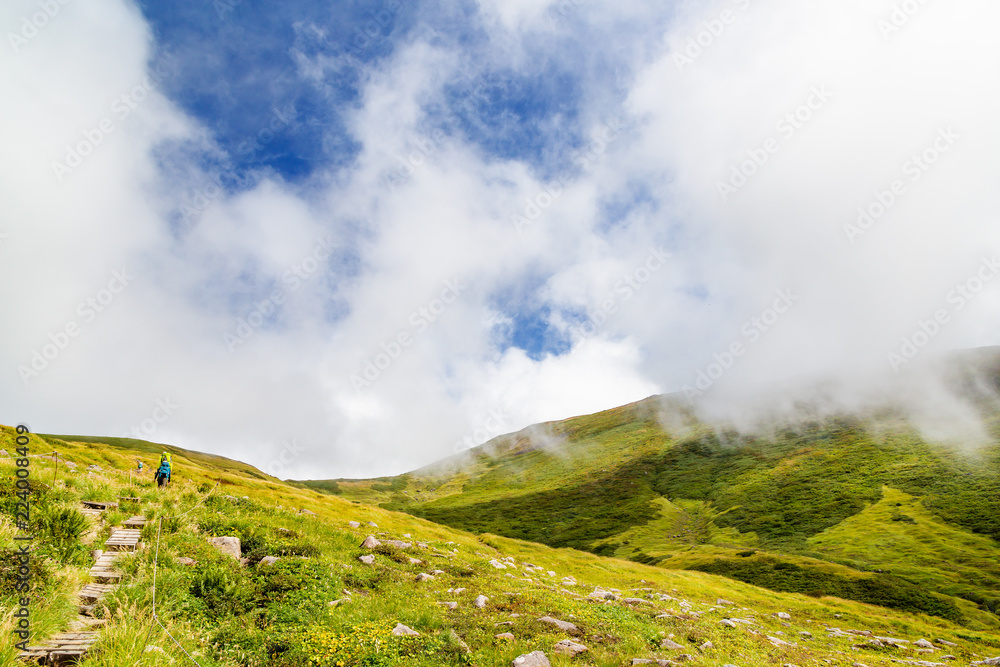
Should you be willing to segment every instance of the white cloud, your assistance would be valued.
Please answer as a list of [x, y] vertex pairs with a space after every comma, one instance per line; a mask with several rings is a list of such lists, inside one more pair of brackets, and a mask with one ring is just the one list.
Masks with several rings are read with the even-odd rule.
[[[572, 17], [596, 49], [625, 49], [611, 91], [585, 85], [580, 116], [596, 132], [602, 118], [621, 114], [626, 128], [564, 188], [521, 235], [510, 221], [546, 188], [525, 164], [490, 157], [456, 133], [436, 135], [422, 113], [450, 81], [472, 79], [479, 71], [458, 52], [415, 39], [367, 74], [359, 104], [345, 122], [362, 148], [356, 163], [296, 189], [266, 177], [247, 193], [214, 199], [193, 225], [176, 235], [165, 212], [208, 177], [192, 162], [183, 177], [163, 172], [154, 152], [164, 141], [181, 139], [214, 151], [208, 132], [153, 90], [122, 119], [111, 105], [143, 83], [153, 38], [139, 13], [126, 3], [107, 0], [91, 5], [69, 4], [19, 51], [3, 50], [0, 84], [8, 93], [0, 135], [6, 158], [1, 164], [0, 299], [6, 313], [0, 333], [0, 422], [26, 421], [42, 431], [118, 434], [141, 422], [167, 396], [180, 406], [149, 438], [233, 456], [267, 468], [295, 441], [293, 461], [281, 464], [288, 477], [343, 477], [401, 472], [446, 455], [469, 434], [496, 432], [485, 426], [492, 410], [503, 410], [507, 430], [617, 405], [687, 384], [771, 304], [777, 289], [791, 288], [801, 298], [719, 381], [720, 390], [832, 367], [887, 368], [886, 355], [999, 245], [995, 220], [999, 48], [988, 32], [997, 9], [983, 0], [926, 6], [886, 41], [877, 25], [892, 9], [855, 1], [827, 7], [780, 0], [684, 7], [663, 36], [664, 17], [628, 3], [580, 3]], [[514, 315], [495, 295], [531, 280], [540, 282], [534, 295], [566, 331], [579, 324], [570, 313], [615, 307], [594, 335], [576, 336], [568, 353], [533, 360], [517, 349], [497, 349], [494, 328]], [[491, 59], [528, 71], [548, 3], [484, 4]], [[904, 163], [950, 126], [960, 138], [871, 228], [850, 245], [842, 227], [903, 173]], [[996, 343], [998, 281], [955, 317], [928, 348], [940, 349]], [[723, 203], [716, 184], [771, 137], [780, 143], [765, 165]], [[60, 183], [51, 167], [107, 117], [115, 129]], [[25, 386], [16, 371], [72, 321], [82, 330]], [[92, 322], [84, 322], [76, 304], [99, 293], [122, 267], [136, 277]], [[674, 56], [727, 6], [736, 18], [680, 70]], [[321, 239], [358, 262], [285, 278], [313, 254]], [[790, 137], [775, 124], [807, 102], [818, 85], [832, 93]], [[673, 255], [627, 296], [619, 286], [660, 246]], [[37, 5], [16, 1], [0, 9], [0, 32], [16, 31]], [[267, 311], [231, 353], [224, 338], [256, 309]], [[593, 67], [573, 50], [561, 66]], [[314, 81], [325, 65], [298, 62]], [[371, 385], [353, 387], [371, 363]]]

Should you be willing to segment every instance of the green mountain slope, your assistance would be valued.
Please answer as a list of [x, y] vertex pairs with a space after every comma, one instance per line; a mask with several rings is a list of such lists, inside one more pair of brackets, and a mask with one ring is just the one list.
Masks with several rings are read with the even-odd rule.
[[[604, 412], [541, 425], [494, 440], [468, 454], [395, 478], [376, 480], [337, 480], [336, 493], [477, 533], [491, 533], [666, 566], [710, 571], [779, 590], [829, 594], [995, 626], [1000, 595], [995, 572], [1000, 536], [1000, 426], [994, 393], [1000, 385], [1000, 357], [995, 350], [978, 350], [956, 358], [950, 368], [952, 383], [981, 413], [993, 443], [971, 453], [925, 440], [901, 411], [888, 404], [867, 412], [772, 424], [767, 436], [699, 423], [679, 400], [660, 396]], [[907, 530], [907, 540], [885, 541], [884, 510], [904, 497], [914, 522], [888, 520], [895, 530]]]
[[[93, 613], [106, 622], [94, 651], [78, 664], [82, 667], [199, 664], [205, 667], [509, 666], [516, 656], [542, 650], [555, 666], [574, 664], [608, 667], [687, 654], [694, 664], [781, 665], [787, 663], [884, 666], [924, 657], [912, 643], [920, 637], [934, 641], [934, 658], [950, 653], [963, 663], [1000, 654], [1000, 633], [945, 619], [823, 597], [778, 593], [703, 572], [673, 570], [490, 535], [475, 535], [421, 519], [289, 485], [237, 463], [177, 450], [173, 483], [167, 490], [154, 487], [148, 474], [137, 480], [129, 475], [135, 458], [153, 455], [161, 446], [85, 439], [30, 436], [31, 454], [59, 453], [60, 464], [37, 456], [31, 459], [33, 643], [64, 629], [76, 613], [75, 593], [87, 580], [89, 549], [101, 544], [113, 526], [135, 511], [153, 519], [141, 532], [146, 547], [117, 561], [125, 575], [121, 585], [96, 604]], [[11, 552], [16, 548], [14, 460], [0, 458], [0, 630], [10, 638], [18, 596]], [[75, 511], [82, 499], [114, 501], [125, 496], [139, 499], [85, 521], [86, 532], [72, 535], [55, 518]], [[215, 535], [240, 538], [244, 563], [217, 551], [207, 540]], [[588, 649], [575, 659], [557, 652], [557, 644], [570, 638]], [[0, 642], [0, 667], [15, 665], [13, 642]], [[12, 428], [0, 427], [0, 447], [14, 453]], [[392, 634], [399, 622], [419, 633], [410, 637]], [[574, 624], [563, 630], [540, 620], [545, 616]], [[360, 544], [370, 534], [383, 541], [371, 550]], [[152, 620], [154, 568], [158, 625]], [[911, 643], [875, 641], [872, 636], [898, 637]], [[679, 650], [661, 646], [666, 638], [683, 646]]]

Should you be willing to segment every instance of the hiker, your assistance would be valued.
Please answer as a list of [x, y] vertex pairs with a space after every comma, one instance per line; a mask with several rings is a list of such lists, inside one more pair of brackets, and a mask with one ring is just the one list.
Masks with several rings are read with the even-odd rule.
[[161, 456], [160, 462], [160, 466], [155, 475], [158, 486], [164, 486], [169, 483], [171, 475], [171, 455], [165, 451]]

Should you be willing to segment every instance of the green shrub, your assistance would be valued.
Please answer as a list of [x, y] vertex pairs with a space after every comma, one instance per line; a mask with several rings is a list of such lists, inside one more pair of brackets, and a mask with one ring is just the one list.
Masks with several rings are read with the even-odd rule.
[[251, 608], [254, 595], [249, 579], [238, 564], [225, 561], [207, 561], [198, 563], [190, 585], [191, 594], [202, 600], [210, 611], [220, 614], [238, 614], [246, 612]]

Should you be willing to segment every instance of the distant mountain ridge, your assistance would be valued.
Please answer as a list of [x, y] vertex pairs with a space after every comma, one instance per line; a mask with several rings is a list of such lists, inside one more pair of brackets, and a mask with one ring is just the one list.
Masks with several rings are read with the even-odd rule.
[[679, 396], [658, 396], [595, 414], [536, 425], [410, 473], [391, 478], [294, 483], [400, 511], [473, 532], [490, 533], [672, 567], [712, 572], [775, 589], [818, 595], [825, 594], [995, 624], [1000, 607], [1000, 379], [1000, 348], [984, 348], [950, 355], [942, 375], [952, 391], [978, 413], [989, 442], [971, 454], [926, 439], [901, 407], [888, 403], [864, 410], [769, 424], [767, 429], [750, 432], [703, 423]]

